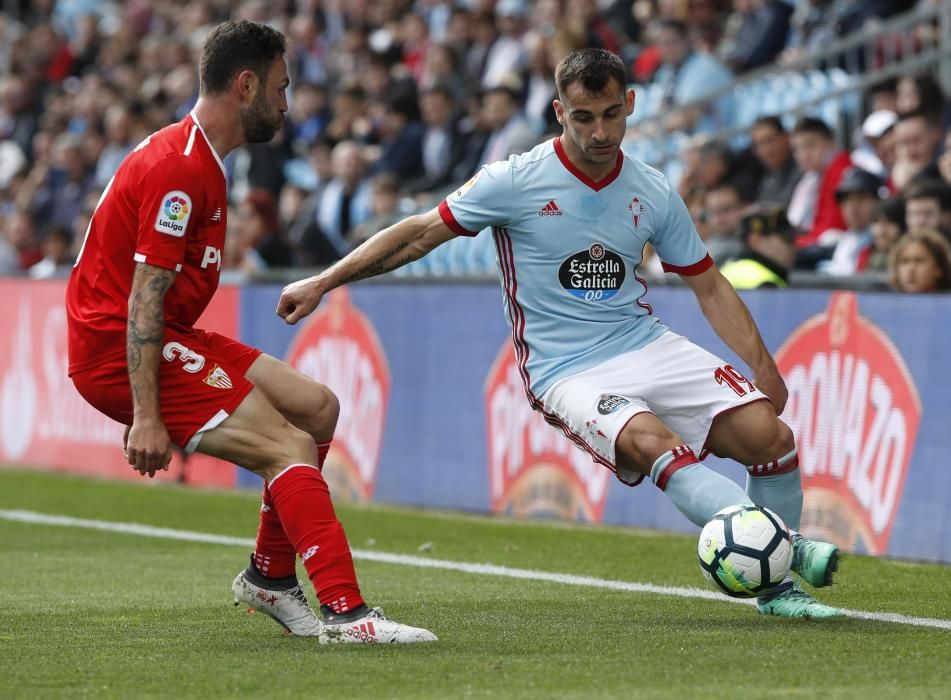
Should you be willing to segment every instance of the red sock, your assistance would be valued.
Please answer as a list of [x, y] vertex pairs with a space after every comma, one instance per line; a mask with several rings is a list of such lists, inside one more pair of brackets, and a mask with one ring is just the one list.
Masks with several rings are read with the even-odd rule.
[[335, 612], [342, 613], [363, 604], [348, 543], [344, 531], [335, 514], [328, 487], [317, 467], [298, 463], [290, 466], [269, 482], [269, 489], [285, 532], [303, 561], [321, 604], [330, 606]]
[[272, 500], [268, 485], [264, 483], [259, 527], [254, 554], [254, 562], [257, 568], [263, 575], [273, 578], [286, 578], [295, 575], [296, 553], [294, 547], [288, 539], [284, 531]]
[[319, 469], [323, 468], [325, 461], [331, 445], [331, 441], [324, 443], [317, 443], [318, 455], [318, 460], [317, 465]]

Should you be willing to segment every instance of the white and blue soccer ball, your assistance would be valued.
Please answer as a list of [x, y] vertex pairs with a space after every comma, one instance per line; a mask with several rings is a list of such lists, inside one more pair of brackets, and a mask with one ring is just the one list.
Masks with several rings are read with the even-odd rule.
[[698, 543], [699, 564], [704, 575], [715, 587], [731, 597], [757, 597], [768, 593], [785, 579], [792, 565], [793, 550], [790, 532], [778, 515], [767, 508], [753, 505], [738, 505], [725, 508], [717, 513], [703, 528]]

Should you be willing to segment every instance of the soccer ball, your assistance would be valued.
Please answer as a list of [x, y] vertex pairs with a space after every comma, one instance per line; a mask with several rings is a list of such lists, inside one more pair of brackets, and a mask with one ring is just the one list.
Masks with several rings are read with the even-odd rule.
[[698, 544], [699, 564], [705, 577], [723, 592], [732, 597], [756, 597], [768, 593], [785, 579], [792, 563], [793, 550], [790, 532], [778, 515], [766, 508], [753, 505], [737, 505], [722, 509], [703, 527]]

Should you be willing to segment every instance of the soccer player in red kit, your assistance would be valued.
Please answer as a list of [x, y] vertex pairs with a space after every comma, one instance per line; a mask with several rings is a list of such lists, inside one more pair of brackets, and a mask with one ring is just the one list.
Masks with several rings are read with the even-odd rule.
[[[208, 36], [201, 59], [199, 100], [191, 113], [180, 122], [151, 135], [125, 159], [99, 201], [67, 288], [69, 373], [80, 394], [96, 409], [127, 426], [124, 443], [129, 464], [144, 476], [168, 467], [171, 444], [236, 463], [265, 478], [257, 542], [249, 565], [232, 583], [235, 599], [276, 619], [290, 634], [319, 637], [321, 642], [419, 642], [437, 639], [430, 631], [393, 622], [365, 604], [359, 589], [348, 544], [320, 470], [334, 432], [340, 408], [331, 390], [256, 349], [194, 326], [218, 286], [226, 226], [227, 196], [223, 156], [241, 144], [269, 142], [283, 125], [288, 82], [284, 36], [266, 25], [244, 21], [221, 24]], [[296, 555], [300, 555], [321, 603], [321, 618], [309, 607], [295, 573]]]

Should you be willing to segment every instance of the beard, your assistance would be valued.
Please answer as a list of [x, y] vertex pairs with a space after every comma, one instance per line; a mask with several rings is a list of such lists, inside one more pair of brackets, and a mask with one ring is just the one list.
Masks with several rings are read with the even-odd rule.
[[241, 113], [241, 121], [246, 141], [250, 143], [266, 143], [271, 141], [284, 122], [279, 111], [276, 116], [269, 115], [268, 105], [263, 96], [263, 89], [248, 107]]

